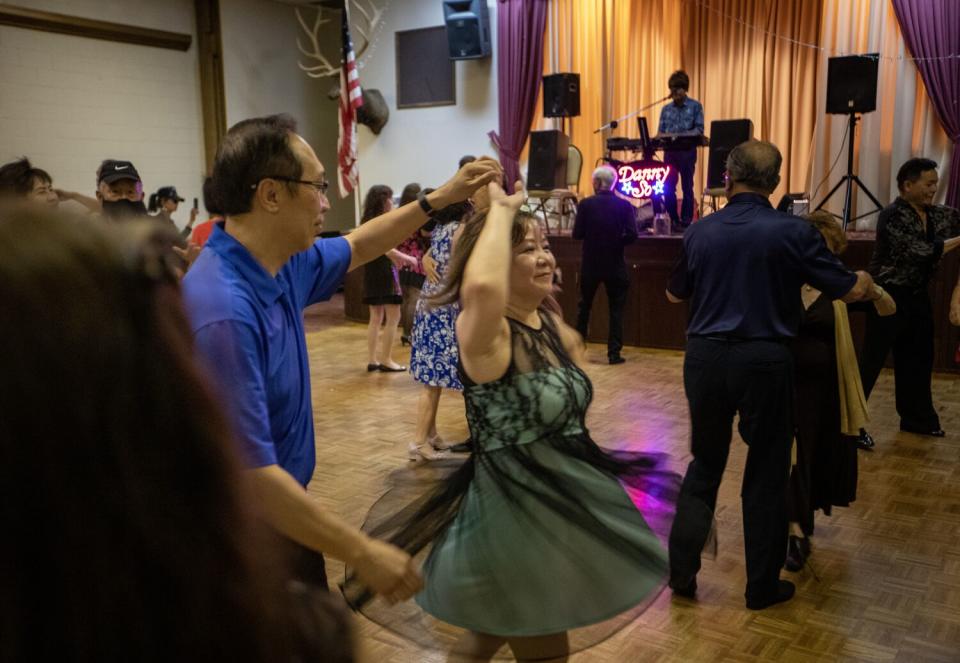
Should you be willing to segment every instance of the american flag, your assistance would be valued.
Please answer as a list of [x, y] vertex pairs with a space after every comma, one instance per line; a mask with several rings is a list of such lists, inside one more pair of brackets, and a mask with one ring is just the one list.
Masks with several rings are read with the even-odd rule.
[[338, 185], [341, 198], [348, 196], [358, 185], [356, 110], [362, 106], [363, 102], [359, 79], [349, 27], [348, 0], [344, 5], [342, 16], [342, 42], [343, 46], [340, 79], [338, 155]]

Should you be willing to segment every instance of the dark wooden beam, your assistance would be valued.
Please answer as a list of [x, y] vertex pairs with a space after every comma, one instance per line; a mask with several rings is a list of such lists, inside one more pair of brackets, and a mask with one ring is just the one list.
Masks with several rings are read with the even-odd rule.
[[158, 30], [31, 9], [0, 3], [0, 25], [125, 43], [184, 51], [190, 49], [192, 35]]
[[206, 174], [211, 175], [218, 146], [226, 132], [226, 106], [219, 4], [219, 0], [195, 0], [196, 21], [198, 40], [198, 54], [206, 163]]

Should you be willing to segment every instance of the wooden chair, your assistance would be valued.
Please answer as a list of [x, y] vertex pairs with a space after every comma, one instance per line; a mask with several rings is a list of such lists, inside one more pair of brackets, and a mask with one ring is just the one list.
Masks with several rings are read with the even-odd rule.
[[[705, 188], [702, 192], [700, 203], [700, 218], [706, 215], [706, 207], [710, 208], [711, 212], [715, 212], [719, 210], [721, 205], [717, 202], [726, 199], [726, 194], [725, 187], [715, 187]], [[707, 198], [710, 199], [708, 203]]]

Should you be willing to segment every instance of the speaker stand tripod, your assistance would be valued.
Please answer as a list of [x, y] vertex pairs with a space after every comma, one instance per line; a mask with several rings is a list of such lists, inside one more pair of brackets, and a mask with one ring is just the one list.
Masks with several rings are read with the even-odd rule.
[[[883, 206], [874, 195], [859, 178], [854, 172], [854, 148], [856, 125], [860, 118], [854, 113], [849, 113], [848, 140], [848, 156], [846, 173], [826, 195], [815, 209], [820, 210], [841, 187], [846, 185], [845, 192], [843, 213], [841, 217], [842, 226], [845, 231], [849, 223], [881, 211]], [[855, 217], [851, 218], [852, 210], [852, 195], [854, 186], [858, 186], [869, 198], [876, 205], [875, 209]]]

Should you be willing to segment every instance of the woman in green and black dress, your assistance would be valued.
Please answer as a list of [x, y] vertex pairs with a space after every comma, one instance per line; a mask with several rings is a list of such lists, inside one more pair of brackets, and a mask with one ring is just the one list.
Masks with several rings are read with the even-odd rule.
[[[366, 529], [424, 557], [425, 589], [411, 603], [387, 609], [374, 603], [363, 606], [363, 614], [428, 646], [451, 648], [453, 660], [490, 660], [505, 643], [519, 660], [565, 660], [569, 653], [597, 643], [631, 620], [656, 597], [667, 579], [667, 555], [661, 540], [668, 532], [680, 476], [663, 468], [661, 455], [605, 451], [591, 439], [584, 420], [592, 395], [591, 381], [579, 366], [581, 339], [551, 308], [556, 262], [535, 219], [519, 211], [523, 192], [508, 196], [495, 184], [490, 184], [490, 213], [469, 219], [454, 253], [443, 289], [431, 299], [436, 306], [459, 301], [462, 309], [456, 324], [465, 401], [474, 452], [464, 464], [438, 460], [429, 473], [449, 471], [425, 491], [426, 474], [408, 470], [395, 473], [393, 487], [372, 509]], [[346, 593], [359, 606], [363, 601], [348, 578]]]

